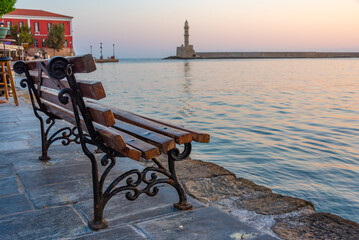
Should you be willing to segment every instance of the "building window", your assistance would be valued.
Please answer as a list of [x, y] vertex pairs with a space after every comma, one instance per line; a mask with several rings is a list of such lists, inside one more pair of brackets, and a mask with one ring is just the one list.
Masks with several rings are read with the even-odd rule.
[[7, 28], [11, 28], [12, 24], [12, 22], [11, 21], [7, 21], [6, 24]]
[[65, 46], [67, 49], [68, 45], [68, 40], [65, 40]]
[[44, 37], [42, 40], [42, 47], [46, 47], [46, 39]]
[[21, 28], [25, 25], [24, 24], [23, 22], [19, 22], [19, 28]]
[[38, 39], [34, 39], [34, 47], [38, 47]]
[[48, 31], [49, 32], [52, 28], [52, 23], [48, 23], [47, 25]]
[[36, 22], [35, 21], [34, 26], [35, 33], [38, 32], [39, 32], [39, 24], [40, 23]]
[[64, 23], [60, 23], [60, 25], [62, 28], [66, 28], [64, 26]]

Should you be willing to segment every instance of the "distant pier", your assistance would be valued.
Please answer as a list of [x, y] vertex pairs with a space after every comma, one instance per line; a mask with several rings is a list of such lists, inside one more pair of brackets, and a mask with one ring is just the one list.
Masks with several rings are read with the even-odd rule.
[[359, 58], [359, 52], [200, 52], [196, 52], [191, 56], [171, 56], [164, 59], [256, 59], [269, 58], [267, 59], [274, 58]]

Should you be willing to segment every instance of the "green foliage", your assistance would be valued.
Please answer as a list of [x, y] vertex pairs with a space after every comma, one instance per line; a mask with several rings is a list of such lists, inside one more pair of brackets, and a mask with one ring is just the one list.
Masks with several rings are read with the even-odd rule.
[[48, 33], [47, 39], [46, 42], [46, 46], [50, 48], [53, 48], [55, 53], [55, 50], [59, 51], [62, 49], [65, 42], [65, 31], [64, 27], [58, 24], [54, 24], [52, 28]]
[[0, 0], [0, 17], [5, 14], [11, 12], [15, 10], [14, 6], [16, 2], [16, 0]]
[[[21, 45], [23, 43], [28, 43], [27, 47], [24, 49], [27, 50], [29, 49], [31, 44], [33, 44], [34, 40], [34, 34], [31, 34], [31, 28], [27, 26], [28, 25], [23, 26], [19, 29], [18, 25], [15, 25], [10, 28], [10, 34], [11, 38], [16, 40], [17, 45]], [[18, 35], [19, 33], [19, 37]]]
[[18, 25], [14, 24], [16, 25], [13, 25], [10, 29], [10, 34], [11, 38], [16, 40], [17, 45], [20, 45], [19, 39], [17, 35], [19, 33], [19, 29]]

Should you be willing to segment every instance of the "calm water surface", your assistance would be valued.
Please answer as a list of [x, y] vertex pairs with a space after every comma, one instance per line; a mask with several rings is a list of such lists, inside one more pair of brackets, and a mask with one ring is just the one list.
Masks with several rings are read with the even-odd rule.
[[195, 144], [192, 158], [213, 162], [233, 171], [236, 175], [269, 187], [275, 192], [309, 200], [314, 203], [318, 211], [326, 211], [359, 222], [359, 59], [293, 59], [271, 60], [214, 60], [168, 61], [155, 59], [151, 60], [122, 60], [118, 63], [98, 65], [98, 70], [88, 78], [103, 81], [107, 94], [106, 102], [124, 109], [141, 113], [155, 118], [167, 120], [190, 128], [202, 130], [211, 134], [211, 144]]

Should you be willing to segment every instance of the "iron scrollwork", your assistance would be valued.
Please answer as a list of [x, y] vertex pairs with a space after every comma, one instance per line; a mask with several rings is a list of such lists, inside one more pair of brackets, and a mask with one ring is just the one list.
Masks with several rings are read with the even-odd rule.
[[[184, 210], [192, 208], [192, 206], [187, 203], [186, 195], [182, 186], [178, 180], [175, 171], [174, 162], [178, 160], [182, 160], [182, 157], [190, 153], [190, 145], [187, 145], [187, 150], [181, 153], [176, 147], [168, 153], [168, 164], [169, 168], [168, 171], [158, 159], [154, 158], [152, 160], [156, 165], [156, 167], [152, 166], [146, 168], [141, 171], [134, 169], [120, 175], [107, 187], [103, 194], [103, 208], [109, 200], [115, 195], [120, 192], [126, 192], [125, 196], [127, 199], [132, 201], [137, 199], [143, 193], [151, 197], [155, 196], [159, 191], [159, 187], [156, 185], [163, 184], [168, 184], [174, 187], [177, 191], [180, 197], [180, 202], [174, 205], [177, 209]], [[113, 154], [105, 154], [100, 162], [104, 166], [108, 166], [101, 177], [100, 184], [100, 188], [103, 189], [103, 184], [109, 172], [116, 165], [116, 160]], [[144, 182], [145, 186], [142, 189], [138, 187]], [[118, 186], [122, 182], [126, 182], [123, 186]], [[164, 177], [159, 177], [160, 175]]]

